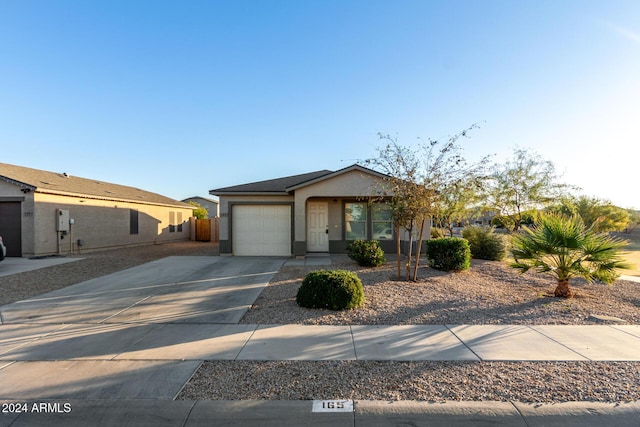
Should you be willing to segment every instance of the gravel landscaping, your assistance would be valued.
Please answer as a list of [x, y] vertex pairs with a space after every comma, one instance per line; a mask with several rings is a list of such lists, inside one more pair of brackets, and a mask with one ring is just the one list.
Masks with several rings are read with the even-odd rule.
[[552, 402], [587, 401], [619, 402], [640, 400], [640, 363], [610, 362], [403, 362], [377, 361], [214, 361], [205, 362], [183, 390], [178, 399], [246, 400], [250, 399], [273, 400], [351, 399], [358, 400], [491, 401]]
[[[377, 268], [361, 268], [345, 257], [338, 256], [331, 267], [282, 267], [240, 323], [289, 324], [566, 324], [607, 324], [592, 315], [617, 317], [627, 324], [640, 324], [640, 282], [619, 281], [610, 286], [575, 281], [576, 299], [564, 300], [546, 296], [554, 287], [553, 278], [529, 274], [521, 276], [499, 262], [473, 261], [471, 270], [461, 273], [444, 273], [424, 267], [420, 270], [418, 282], [396, 281], [394, 263]], [[208, 361], [203, 363], [177, 399], [323, 399], [344, 398], [364, 400], [486, 400], [535, 402], [604, 401], [610, 402], [640, 400], [640, 362], [480, 362], [274, 361]], [[174, 243], [83, 254], [84, 260], [0, 278], [0, 305], [19, 300], [171, 255], [217, 255], [218, 245], [196, 242]], [[322, 268], [341, 268], [356, 271], [364, 284], [366, 301], [363, 307], [351, 311], [336, 312], [299, 308], [295, 302], [295, 295], [303, 277], [309, 271]]]
[[[553, 293], [555, 283], [552, 277], [528, 273], [522, 276], [502, 262], [473, 260], [470, 270], [457, 273], [448, 273], [425, 267], [420, 269], [418, 282], [398, 281], [394, 262], [390, 262], [378, 268], [361, 268], [346, 257], [333, 257], [333, 265], [325, 267], [284, 267], [273, 279], [241, 321], [248, 324], [323, 324], [334, 325], [369, 324], [603, 324], [592, 315], [616, 317], [624, 324], [640, 324], [640, 283], [628, 281], [616, 281], [613, 285], [589, 284], [583, 280], [575, 280], [572, 285], [578, 294], [570, 300], [546, 296]], [[357, 309], [336, 312], [329, 310], [299, 308], [295, 300], [296, 292], [307, 272], [322, 268], [355, 270], [364, 284], [365, 304]]]

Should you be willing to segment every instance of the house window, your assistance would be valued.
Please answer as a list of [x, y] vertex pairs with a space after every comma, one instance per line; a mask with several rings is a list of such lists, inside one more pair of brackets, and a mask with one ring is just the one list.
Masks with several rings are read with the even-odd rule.
[[367, 239], [367, 203], [345, 203], [345, 239], [350, 240]]
[[134, 209], [130, 209], [130, 234], [132, 235], [139, 234], [139, 214], [138, 210]]
[[178, 232], [182, 232], [183, 231], [182, 212], [177, 212], [177, 230]]
[[169, 213], [169, 232], [172, 233], [176, 231], [175, 222], [175, 212], [171, 211]]
[[372, 205], [372, 231], [373, 239], [380, 240], [388, 240], [393, 238], [393, 225], [391, 209], [387, 204], [381, 203], [377, 203]]

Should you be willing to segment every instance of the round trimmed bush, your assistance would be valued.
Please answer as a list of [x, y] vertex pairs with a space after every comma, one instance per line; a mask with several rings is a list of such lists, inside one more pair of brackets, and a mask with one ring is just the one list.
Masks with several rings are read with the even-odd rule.
[[334, 310], [350, 309], [362, 305], [364, 301], [364, 292], [362, 284], [359, 278], [355, 273], [344, 270], [317, 270], [307, 274], [298, 290], [296, 298], [298, 305], [309, 308], [324, 308]]
[[441, 238], [439, 239], [431, 239], [427, 241], [427, 255], [431, 267], [445, 271], [461, 271], [470, 268], [470, 248], [467, 240], [460, 238]]
[[383, 250], [381, 249], [377, 240], [372, 240], [368, 241], [362, 240], [356, 240], [349, 243], [347, 249], [349, 257], [355, 261], [361, 266], [372, 267], [376, 267], [385, 263], [386, 261]]
[[469, 243], [472, 258], [498, 261], [505, 258], [507, 250], [507, 246], [503, 235], [496, 234], [493, 227], [481, 226], [470, 226], [464, 228], [462, 235]]

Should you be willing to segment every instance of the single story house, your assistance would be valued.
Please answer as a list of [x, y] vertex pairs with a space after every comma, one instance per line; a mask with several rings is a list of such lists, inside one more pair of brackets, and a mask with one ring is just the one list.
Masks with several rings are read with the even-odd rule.
[[385, 175], [359, 165], [355, 164], [337, 171], [323, 170], [297, 175], [211, 190], [210, 194], [220, 197], [220, 253], [238, 255], [304, 256], [308, 253], [345, 253], [349, 242], [358, 239], [379, 240], [384, 252], [395, 253], [395, 238], [392, 215], [383, 198]]
[[8, 164], [0, 163], [0, 233], [7, 247], [9, 256], [24, 257], [57, 254], [65, 254], [84, 251], [189, 239], [189, 219], [192, 215], [192, 206], [161, 195], [131, 187], [78, 177], [63, 173], [50, 172]]
[[199, 196], [193, 196], [182, 200], [183, 202], [188, 203], [192, 202], [196, 203], [207, 210], [209, 218], [215, 218], [219, 216], [219, 211], [218, 207], [219, 203], [218, 200], [216, 200]]

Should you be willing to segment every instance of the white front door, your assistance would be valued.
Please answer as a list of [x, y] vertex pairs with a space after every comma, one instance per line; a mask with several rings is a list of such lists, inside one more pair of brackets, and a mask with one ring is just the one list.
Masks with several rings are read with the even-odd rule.
[[307, 251], [312, 252], [329, 252], [328, 226], [328, 202], [307, 202]]

